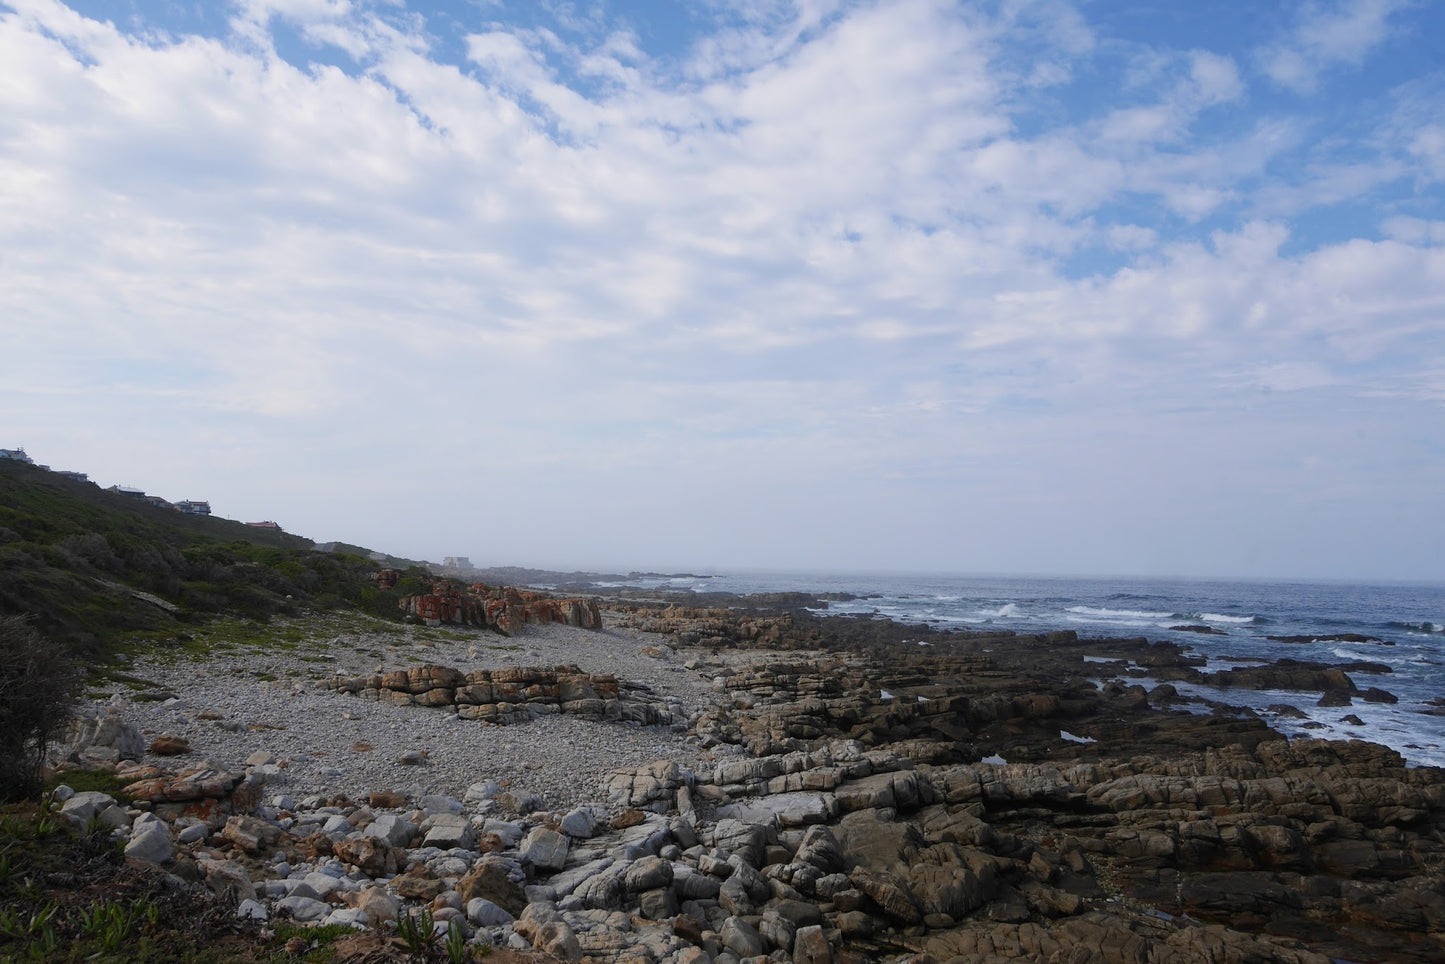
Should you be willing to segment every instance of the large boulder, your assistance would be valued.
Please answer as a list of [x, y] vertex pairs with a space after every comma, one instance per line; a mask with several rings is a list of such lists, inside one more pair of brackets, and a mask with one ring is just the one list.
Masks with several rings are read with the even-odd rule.
[[98, 714], [78, 716], [73, 723], [70, 743], [66, 751], [68, 758], [85, 763], [113, 763], [126, 760], [139, 761], [146, 753], [146, 741], [139, 727], [124, 720], [110, 708]]
[[560, 832], [543, 827], [538, 827], [529, 832], [520, 845], [521, 856], [539, 870], [546, 871], [559, 871], [565, 866], [570, 844], [569, 838]]
[[492, 855], [484, 855], [465, 876], [460, 879], [455, 888], [464, 903], [478, 898], [490, 901], [514, 916], [520, 915], [528, 903], [523, 887], [514, 879], [505, 859]]

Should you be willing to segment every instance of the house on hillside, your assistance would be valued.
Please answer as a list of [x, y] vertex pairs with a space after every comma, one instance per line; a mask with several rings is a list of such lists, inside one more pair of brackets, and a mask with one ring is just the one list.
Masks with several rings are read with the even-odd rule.
[[145, 495], [144, 500], [153, 505], [162, 508], [174, 508], [173, 504], [162, 497], [153, 495]]
[[251, 527], [270, 530], [281, 531], [281, 527], [273, 521], [267, 520], [266, 521], [245, 523]]
[[448, 556], [443, 559], [442, 567], [469, 570], [474, 568], [469, 558], [465, 556]]
[[211, 513], [211, 508], [208, 502], [204, 501], [183, 500], [175, 503], [174, 507], [183, 513], [201, 516], [209, 516]]
[[87, 473], [61, 470], [54, 473], [60, 476], [78, 482], [88, 482], [89, 480]]
[[27, 464], [34, 464], [32, 459], [26, 453], [22, 447], [13, 450], [5, 449], [0, 449], [0, 460], [11, 460], [23, 462]]
[[107, 491], [117, 494], [129, 497], [143, 500], [147, 498], [146, 493], [142, 490], [129, 487], [121, 486], [117, 484], [107, 488]]

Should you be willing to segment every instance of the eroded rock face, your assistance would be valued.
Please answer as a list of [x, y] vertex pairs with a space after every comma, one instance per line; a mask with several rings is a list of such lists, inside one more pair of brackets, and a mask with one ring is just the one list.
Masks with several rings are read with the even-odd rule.
[[67, 755], [71, 760], [88, 764], [115, 764], [124, 761], [140, 761], [146, 753], [146, 741], [139, 728], [132, 723], [123, 720], [112, 712], [103, 711], [98, 714], [77, 717], [72, 727]]
[[555, 598], [545, 593], [506, 587], [493, 587], [478, 582], [464, 588], [450, 580], [440, 580], [433, 585], [432, 593], [402, 598], [398, 604], [405, 613], [433, 626], [445, 623], [493, 628], [510, 635], [528, 623], [558, 623], [588, 629], [600, 629], [602, 622], [598, 600], [590, 598]]
[[446, 666], [426, 665], [367, 676], [324, 681], [324, 687], [370, 700], [395, 705], [415, 705], [455, 709], [461, 718], [499, 724], [523, 723], [547, 713], [564, 713], [594, 720], [657, 725], [676, 723], [679, 713], [677, 702], [659, 698], [645, 685], [621, 681], [609, 674], [585, 674], [577, 666], [539, 667], [511, 667], [477, 670], [467, 674]]

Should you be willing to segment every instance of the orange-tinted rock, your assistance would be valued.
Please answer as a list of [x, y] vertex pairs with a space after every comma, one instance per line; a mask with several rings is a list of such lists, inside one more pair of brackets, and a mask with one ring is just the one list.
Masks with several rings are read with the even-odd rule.
[[407, 691], [413, 694], [420, 694], [438, 688], [453, 688], [465, 682], [465, 676], [457, 670], [450, 667], [430, 664], [406, 669], [407, 683]]
[[246, 853], [256, 855], [274, 848], [282, 836], [281, 829], [266, 821], [246, 816], [232, 816], [220, 832], [221, 836]]
[[373, 877], [396, 872], [398, 860], [396, 851], [384, 841], [370, 837], [353, 838], [333, 842], [333, 853], [339, 859], [355, 866], [363, 872]]
[[162, 734], [153, 741], [149, 748], [150, 753], [160, 756], [171, 756], [185, 754], [191, 752], [188, 741], [181, 737], [169, 734]]
[[145, 800], [155, 803], [182, 802], [212, 798], [226, 798], [242, 778], [238, 775], [223, 771], [201, 770], [182, 774], [178, 776], [166, 776], [137, 781], [125, 787], [122, 792], [138, 800]]
[[446, 623], [492, 627], [506, 633], [514, 632], [527, 623], [561, 623], [582, 628], [597, 629], [601, 627], [600, 607], [596, 599], [554, 599], [544, 593], [507, 587], [493, 588], [481, 583], [475, 583], [463, 590], [446, 579], [433, 584], [431, 593], [403, 598], [398, 604], [402, 610], [430, 625]]

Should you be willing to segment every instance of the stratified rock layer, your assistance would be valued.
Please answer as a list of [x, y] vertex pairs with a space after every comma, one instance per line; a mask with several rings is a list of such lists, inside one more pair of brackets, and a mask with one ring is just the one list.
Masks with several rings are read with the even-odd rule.
[[450, 667], [431, 664], [371, 675], [326, 681], [326, 688], [393, 705], [415, 705], [454, 709], [461, 718], [501, 724], [522, 723], [550, 713], [564, 713], [590, 719], [653, 725], [674, 723], [678, 715], [673, 704], [654, 695], [646, 685], [622, 682], [612, 675], [585, 674], [575, 666], [543, 667], [508, 667], [464, 672]]
[[602, 624], [600, 609], [596, 598], [555, 598], [545, 593], [506, 587], [491, 587], [483, 583], [475, 583], [463, 589], [450, 580], [441, 580], [433, 584], [432, 593], [405, 597], [399, 601], [399, 607], [406, 613], [429, 625], [451, 624], [489, 627], [511, 635], [528, 623], [556, 623], [588, 629], [600, 629]]

